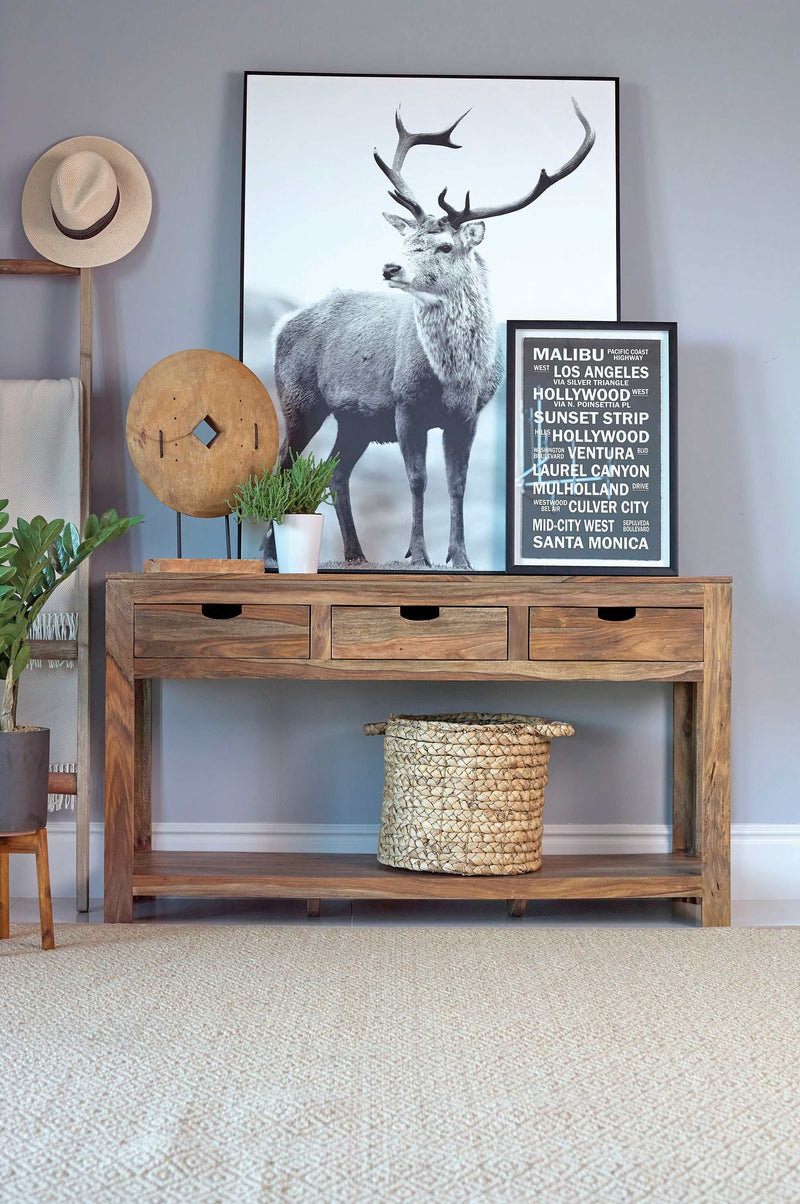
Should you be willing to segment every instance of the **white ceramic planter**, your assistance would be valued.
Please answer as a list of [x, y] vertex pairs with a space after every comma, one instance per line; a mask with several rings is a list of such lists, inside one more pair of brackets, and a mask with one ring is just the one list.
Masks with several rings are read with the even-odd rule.
[[318, 573], [320, 550], [324, 516], [320, 514], [286, 514], [283, 523], [273, 523], [279, 573]]

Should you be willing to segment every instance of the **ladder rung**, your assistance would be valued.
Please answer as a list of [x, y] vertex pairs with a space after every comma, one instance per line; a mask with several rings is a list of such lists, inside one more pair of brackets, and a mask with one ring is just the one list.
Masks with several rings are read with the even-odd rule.
[[45, 640], [30, 640], [31, 659], [54, 660], [77, 660], [78, 654], [78, 645], [76, 640], [69, 640], [43, 639]]
[[0, 274], [13, 275], [31, 275], [64, 276], [74, 277], [80, 275], [80, 269], [57, 264], [45, 259], [0, 259]]
[[48, 794], [77, 795], [77, 774], [69, 772], [50, 772], [48, 776]]

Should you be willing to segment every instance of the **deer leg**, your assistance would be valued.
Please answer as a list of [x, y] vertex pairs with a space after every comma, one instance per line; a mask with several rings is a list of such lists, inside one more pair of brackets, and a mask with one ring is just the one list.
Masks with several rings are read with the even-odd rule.
[[443, 447], [450, 504], [450, 537], [447, 561], [455, 569], [468, 570], [473, 568], [466, 553], [463, 514], [463, 501], [470, 455], [476, 427], [476, 419], [449, 423], [443, 429]]
[[412, 505], [412, 523], [409, 547], [406, 553], [406, 558], [410, 558], [413, 564], [418, 564], [430, 567], [431, 563], [425, 546], [424, 529], [424, 495], [427, 483], [427, 471], [426, 462], [428, 431], [420, 428], [419, 422], [414, 420], [418, 416], [398, 410], [396, 418], [396, 426], [398, 441], [405, 465], [411, 493]]
[[357, 564], [366, 562], [355, 527], [350, 498], [350, 477], [353, 469], [371, 440], [356, 426], [339, 420], [337, 436], [331, 455], [339, 454], [339, 462], [332, 478], [331, 488], [336, 494], [335, 507], [342, 537], [345, 561], [349, 564]]

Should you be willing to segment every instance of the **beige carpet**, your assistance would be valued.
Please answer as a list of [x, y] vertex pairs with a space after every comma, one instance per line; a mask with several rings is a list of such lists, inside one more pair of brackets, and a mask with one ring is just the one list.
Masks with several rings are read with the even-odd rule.
[[327, 1204], [494, 1201], [782, 1204], [800, 1202], [800, 930], [625, 930], [148, 926], [58, 926], [56, 952], [42, 955], [33, 926], [15, 927], [0, 956], [0, 1200], [5, 1204], [148, 1204], [281, 1201]]

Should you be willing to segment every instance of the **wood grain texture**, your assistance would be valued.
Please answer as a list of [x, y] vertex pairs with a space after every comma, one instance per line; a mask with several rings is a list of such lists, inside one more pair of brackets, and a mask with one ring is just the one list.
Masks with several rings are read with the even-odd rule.
[[152, 845], [152, 820], [151, 807], [153, 722], [152, 711], [152, 680], [135, 680], [134, 688], [135, 723], [134, 766], [134, 848], [135, 852], [151, 850]]
[[704, 927], [730, 925], [730, 734], [731, 712], [731, 589], [729, 585], [706, 585], [705, 628], [705, 670], [700, 702], [703, 737], [698, 774], [699, 803], [701, 808], [703, 885], [702, 922]]
[[133, 872], [135, 771], [136, 766], [135, 737], [136, 702], [133, 674], [133, 602], [130, 589], [124, 582], [109, 582], [106, 593], [106, 689], [105, 816], [105, 876], [104, 913], [106, 922], [130, 922], [132, 918], [132, 876]]
[[36, 862], [37, 884], [40, 918], [41, 942], [43, 950], [51, 950], [55, 948], [54, 937], [50, 881], [47, 834], [46, 829], [42, 828], [36, 834]]
[[672, 813], [672, 851], [695, 852], [695, 687], [690, 683], [679, 682], [673, 684], [673, 790]]
[[48, 776], [48, 794], [54, 794], [71, 795], [73, 796], [77, 794], [77, 774], [70, 772], [53, 772], [51, 771]]
[[320, 661], [329, 661], [331, 657], [331, 608], [324, 604], [318, 604], [311, 605], [311, 657]]
[[54, 948], [53, 926], [46, 828], [27, 833], [0, 834], [0, 939], [8, 938], [9, 931], [9, 853], [25, 853], [34, 855], [36, 861], [37, 889], [39, 905], [42, 949], [49, 950]]
[[451, 660], [506, 660], [508, 655], [508, 630], [507, 609], [502, 607], [437, 607], [438, 616], [420, 621], [403, 617], [401, 606], [333, 606], [331, 614], [332, 644], [332, 659], [397, 660], [422, 659]]
[[136, 855], [133, 884], [135, 895], [250, 897], [444, 899], [544, 899], [680, 897], [700, 891], [701, 861], [683, 854], [543, 857], [542, 869], [534, 873], [511, 876], [469, 877], [398, 870], [380, 865], [373, 856], [358, 854], [273, 853], [211, 853], [158, 851]]
[[9, 865], [9, 852], [2, 847], [2, 843], [0, 840], [0, 939], [8, 939], [10, 934], [10, 888]]
[[215, 559], [162, 558], [144, 560], [143, 567], [145, 573], [157, 573], [166, 572], [198, 575], [215, 574], [234, 576], [254, 576], [263, 578], [265, 574], [264, 560], [252, 559]]
[[328, 660], [236, 659], [220, 657], [166, 658], [140, 657], [135, 660], [135, 676], [171, 679], [248, 678], [326, 680], [509, 681], [696, 681], [702, 678], [703, 662], [521, 661], [432, 661], [421, 659], [406, 661], [352, 660]]
[[330, 573], [300, 576], [269, 573], [259, 578], [243, 578], [233, 583], [215, 574], [198, 576], [169, 573], [114, 573], [107, 580], [130, 582], [136, 601], [194, 603], [200, 595], [207, 601], [229, 601], [235, 587], [236, 601], [258, 603], [271, 602], [312, 604], [316, 602], [337, 605], [398, 605], [543, 606], [645, 606], [702, 608], [705, 581], [729, 581], [729, 578], [642, 578], [516, 577], [499, 575]]
[[564, 607], [530, 607], [529, 656], [533, 659], [547, 660], [590, 659], [657, 661], [697, 661], [703, 658], [703, 609], [642, 607], [636, 608], [634, 617], [624, 621], [608, 621], [598, 617], [598, 608]]
[[[78, 639], [77, 644], [78, 698], [76, 828], [76, 904], [78, 911], [85, 912], [89, 909], [90, 878], [91, 746], [91, 670], [90, 637], [91, 617], [90, 562], [86, 561], [78, 568], [77, 579], [78, 601]], [[81, 393], [80, 414], [80, 512], [81, 530], [91, 510], [93, 366], [93, 337], [94, 325], [93, 268], [82, 268], [80, 272], [80, 316], [79, 320]]]
[[78, 660], [78, 640], [58, 640], [44, 639], [44, 640], [30, 640], [31, 659], [54, 660]]
[[526, 661], [528, 657], [529, 627], [529, 608], [522, 606], [513, 606], [508, 608], [508, 661]]
[[[672, 848], [674, 852], [696, 853], [697, 809], [696, 774], [696, 729], [697, 683], [675, 682], [673, 686], [673, 766], [672, 799]], [[688, 920], [694, 923], [700, 922], [699, 898], [673, 900], [672, 908], [674, 916], [682, 921]]]
[[[126, 425], [127, 444], [136, 470], [150, 491], [170, 508], [195, 517], [214, 517], [229, 513], [228, 502], [239, 484], [275, 464], [279, 441], [278, 417], [268, 392], [257, 376], [241, 362], [218, 351], [194, 349], [172, 354], [151, 367], [137, 385], [128, 410]], [[193, 433], [206, 418], [217, 433], [208, 444]]]
[[5, 258], [0, 260], [0, 275], [66, 277], [74, 277], [79, 275], [80, 269], [57, 264], [45, 259], [11, 259]]
[[309, 636], [310, 610], [307, 605], [243, 605], [240, 616], [228, 618], [207, 617], [202, 612], [202, 603], [176, 605], [143, 604], [135, 607], [135, 656], [140, 657], [211, 657], [241, 659], [245, 657], [272, 658], [308, 658], [310, 650]]

